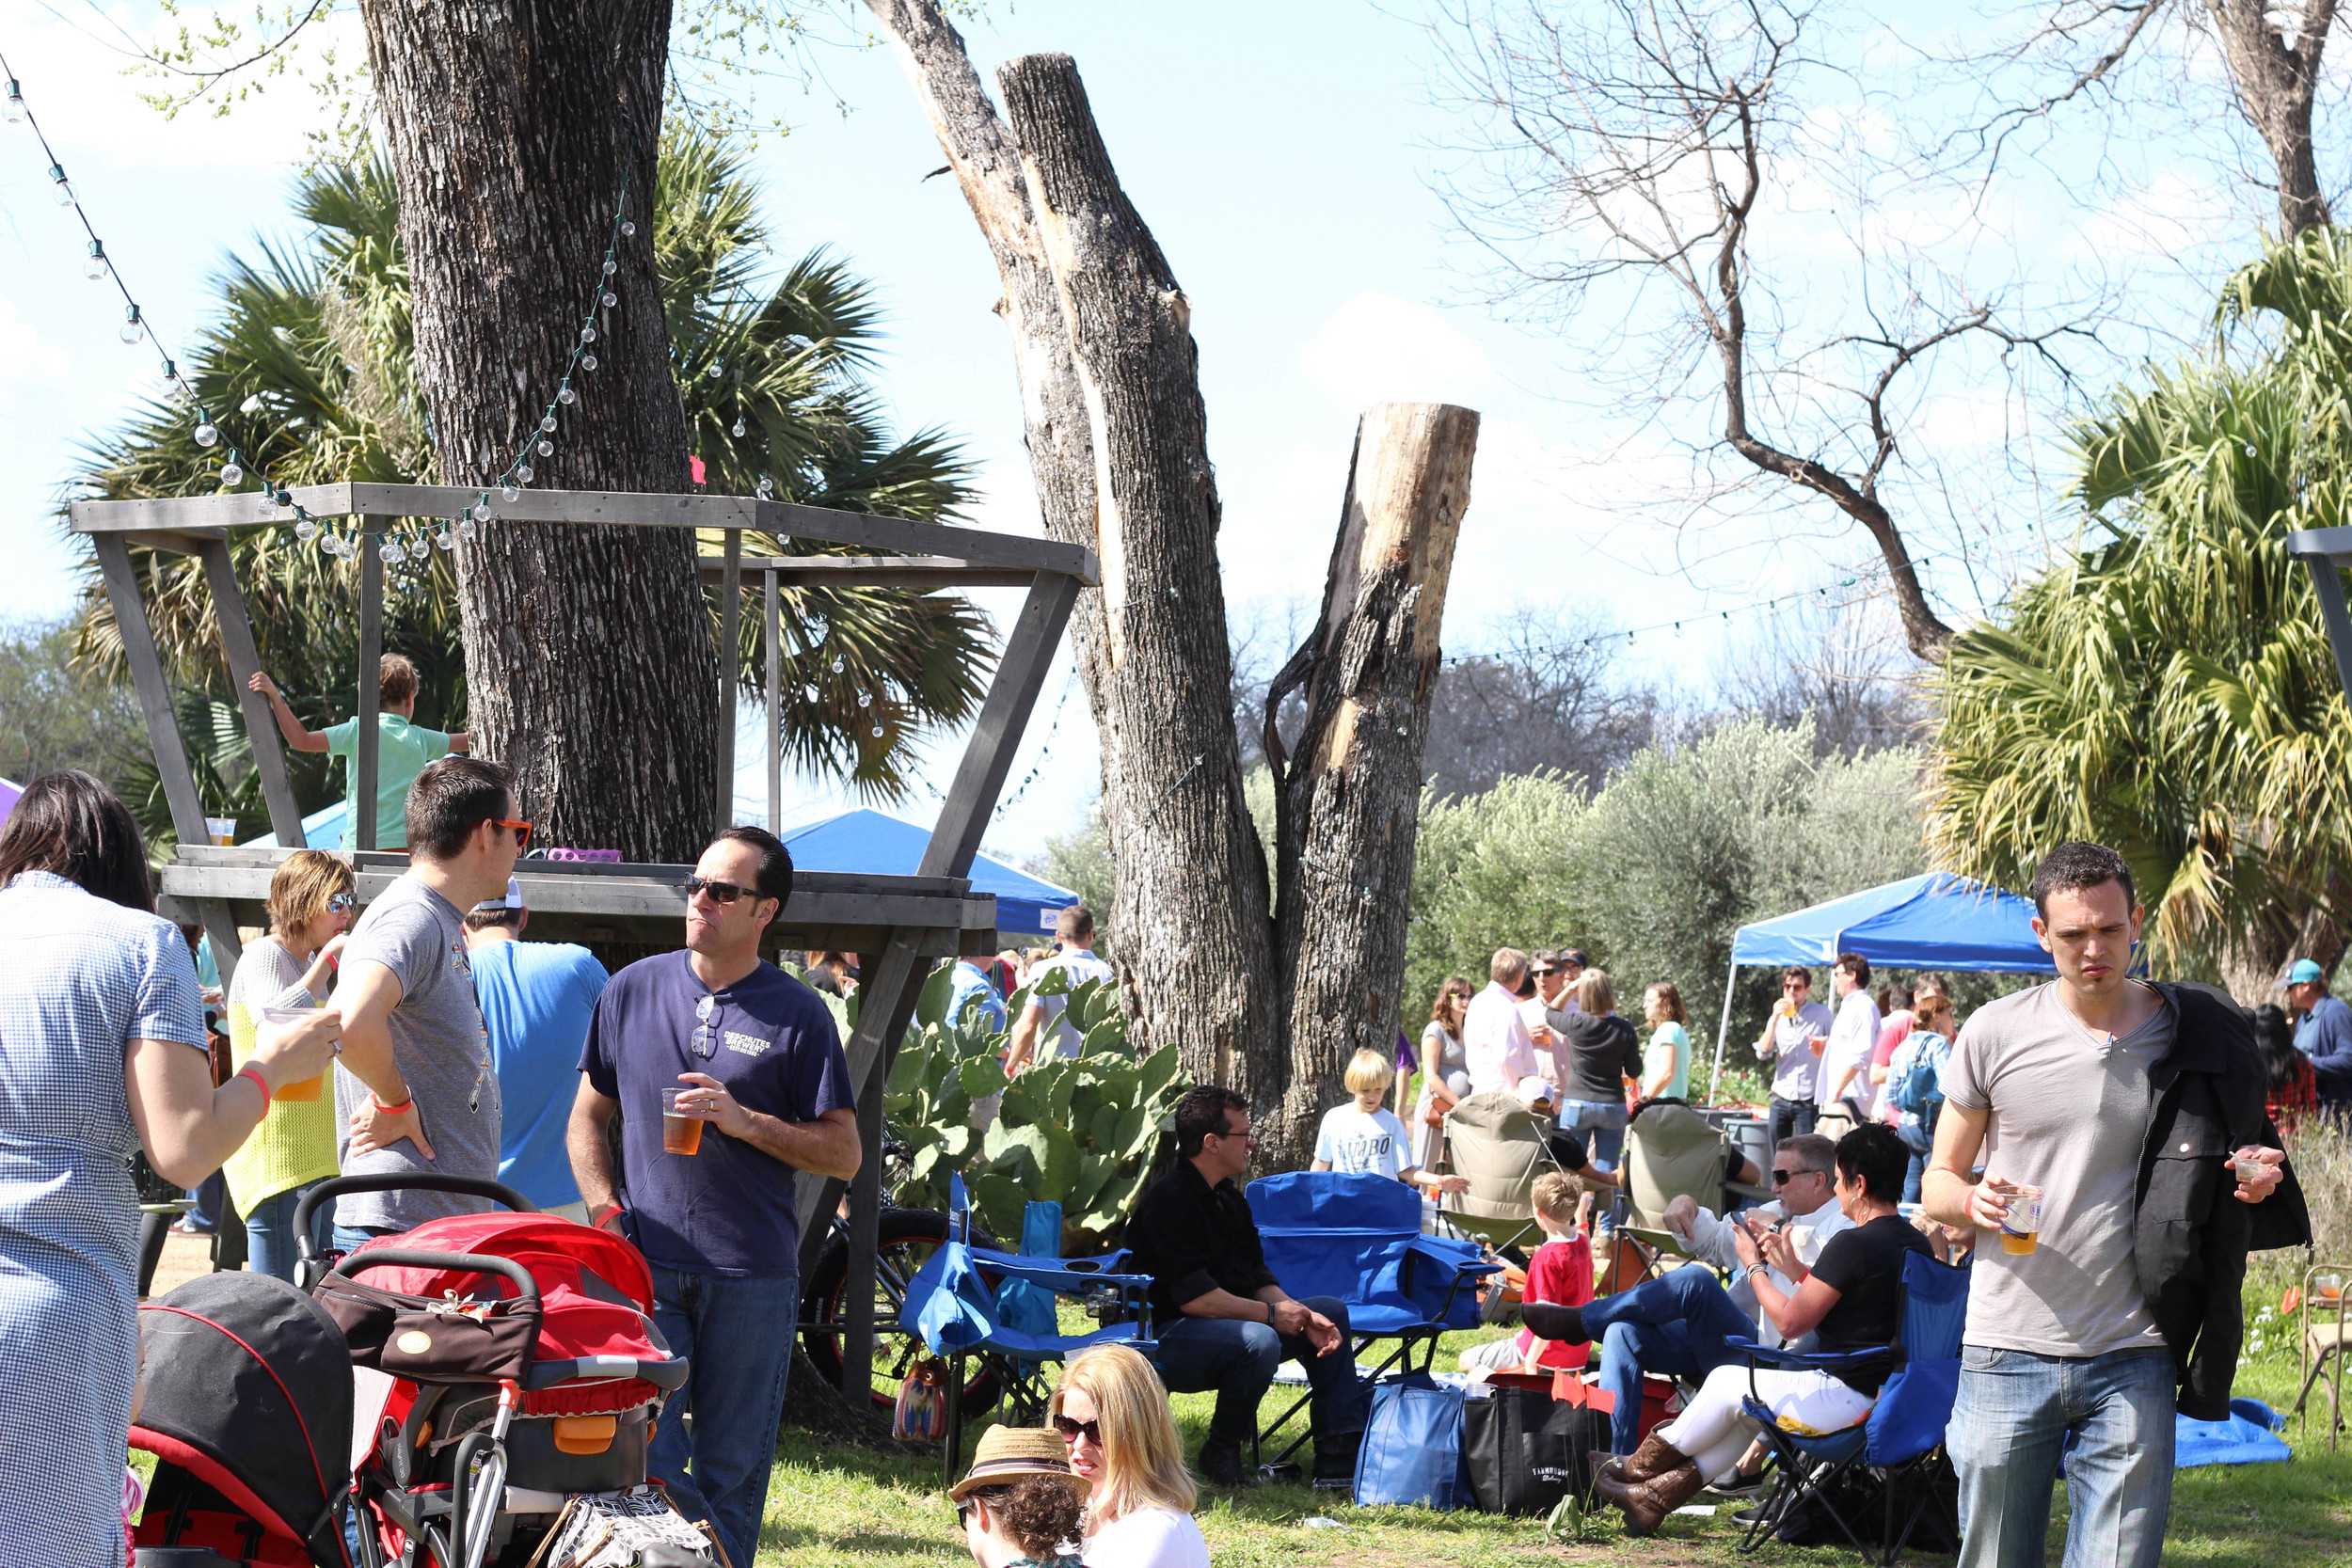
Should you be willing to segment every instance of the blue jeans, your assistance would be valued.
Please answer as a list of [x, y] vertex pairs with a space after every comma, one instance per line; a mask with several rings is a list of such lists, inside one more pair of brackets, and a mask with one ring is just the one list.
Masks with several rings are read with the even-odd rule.
[[1645, 1371], [1699, 1380], [1714, 1369], [1741, 1359], [1726, 1344], [1734, 1337], [1755, 1338], [1757, 1325], [1740, 1311], [1709, 1268], [1688, 1265], [1585, 1305], [1581, 1313], [1588, 1335], [1600, 1348], [1600, 1383], [1613, 1399], [1612, 1450], [1626, 1455], [1637, 1447], [1642, 1373]]
[[1820, 1112], [1818, 1104], [1812, 1100], [1788, 1100], [1775, 1095], [1771, 1100], [1771, 1142], [1774, 1150], [1790, 1136], [1806, 1134], [1815, 1131]]
[[1965, 1344], [1956, 1403], [1946, 1439], [1957, 1475], [1963, 1543], [1958, 1568], [2041, 1568], [2062, 1449], [2071, 1504], [2064, 1561], [2069, 1568], [2157, 1568], [2163, 1545], [2173, 1476], [2175, 1375], [2171, 1354], [2164, 1349], [2133, 1349], [2087, 1357], [2059, 1357]]
[[1559, 1111], [1559, 1125], [1564, 1129], [1584, 1134], [1591, 1162], [1598, 1170], [1613, 1172], [1621, 1161], [1629, 1115], [1623, 1101], [1596, 1101], [1563, 1098]]
[[1209, 1432], [1209, 1442], [1246, 1445], [1256, 1436], [1259, 1405], [1283, 1358], [1297, 1359], [1310, 1380], [1311, 1423], [1318, 1449], [1356, 1440], [1361, 1433], [1363, 1415], [1345, 1305], [1331, 1297], [1304, 1298], [1302, 1305], [1328, 1318], [1341, 1331], [1342, 1344], [1324, 1356], [1302, 1336], [1281, 1337], [1269, 1323], [1242, 1320], [1175, 1317], [1158, 1329], [1154, 1363], [1170, 1392], [1215, 1390], [1217, 1396]]
[[[293, 1282], [297, 1255], [294, 1224], [294, 1211], [303, 1196], [318, 1183], [314, 1181], [259, 1201], [246, 1216], [248, 1246], [248, 1263], [252, 1271]], [[313, 1249], [323, 1253], [333, 1243], [333, 1204], [324, 1202], [313, 1211], [311, 1227]]]
[[[656, 1323], [673, 1353], [692, 1362], [688, 1383], [663, 1406], [648, 1452], [648, 1473], [665, 1482], [679, 1511], [690, 1520], [708, 1520], [732, 1562], [746, 1568], [754, 1561], [769, 1488], [800, 1306], [797, 1274], [745, 1279], [654, 1267]], [[694, 1422], [691, 1441], [685, 1424], [690, 1413]]]

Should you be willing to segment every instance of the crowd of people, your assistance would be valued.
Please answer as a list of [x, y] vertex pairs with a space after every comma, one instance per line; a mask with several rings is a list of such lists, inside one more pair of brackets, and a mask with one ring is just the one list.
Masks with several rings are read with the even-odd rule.
[[[0, 1539], [42, 1540], [57, 1563], [120, 1561], [119, 1480], [135, 1365], [133, 1152], [176, 1184], [224, 1169], [258, 1271], [291, 1276], [297, 1251], [348, 1250], [474, 1203], [414, 1187], [340, 1195], [310, 1237], [293, 1233], [299, 1199], [331, 1174], [500, 1176], [537, 1205], [628, 1237], [652, 1265], [658, 1327], [693, 1372], [660, 1417], [648, 1465], [740, 1564], [753, 1561], [769, 1484], [799, 1302], [799, 1175], [849, 1179], [862, 1160], [849, 1069], [824, 990], [856, 987], [853, 955], [811, 953], [800, 977], [761, 957], [793, 881], [785, 846], [756, 827], [716, 834], [687, 878], [682, 946], [609, 974], [583, 947], [533, 941], [515, 865], [532, 836], [500, 765], [466, 754], [455, 736], [403, 783], [400, 819], [409, 867], [362, 911], [346, 860], [303, 849], [278, 863], [263, 933], [245, 945], [224, 994], [230, 1071], [213, 1070], [193, 952], [155, 908], [144, 845], [119, 799], [78, 772], [36, 778], [0, 836], [0, 1445], [27, 1461], [0, 1491]], [[1595, 1196], [1620, 1182], [1629, 1129], [1688, 1100], [1692, 1042], [1677, 988], [1648, 984], [1639, 1028], [1618, 1013], [1615, 982], [1574, 947], [1495, 952], [1485, 989], [1445, 980], [1415, 1051], [1357, 1053], [1314, 1145], [1312, 1168], [1398, 1180], [1442, 1202], [1464, 1191], [1445, 1134], [1492, 1106], [1536, 1119], [1557, 1167], [1537, 1181], [1519, 1326], [1465, 1357], [1481, 1373], [1586, 1368], [1617, 1398], [1599, 1490], [1643, 1533], [1705, 1485], [1753, 1485], [1762, 1458], [1750, 1397], [1782, 1423], [1828, 1431], [1861, 1418], [1877, 1392], [1873, 1374], [1747, 1370], [1736, 1340], [1837, 1351], [1888, 1343], [1897, 1330], [1904, 1260], [1920, 1253], [1973, 1267], [1964, 1363], [1949, 1439], [1970, 1568], [2038, 1561], [2061, 1448], [2073, 1491], [2070, 1553], [2153, 1564], [2169, 1498], [2170, 1411], [2219, 1415], [2236, 1356], [2238, 1274], [2248, 1252], [2308, 1234], [2273, 1121], [2343, 1105], [2352, 1020], [2313, 962], [2289, 974], [2296, 1031], [2203, 990], [2128, 977], [2140, 916], [2127, 866], [2106, 849], [2070, 844], [2044, 860], [2031, 892], [2058, 979], [1986, 1004], [1961, 1028], [1942, 975], [1871, 993], [1868, 961], [1845, 953], [1830, 968], [1834, 1010], [1792, 967], [1755, 1048], [1771, 1071], [1771, 1152], [1768, 1203], [1736, 1212], [1679, 1198], [1660, 1218], [1700, 1264], [1596, 1296]], [[1193, 1513], [1198, 1485], [1246, 1486], [1259, 1405], [1286, 1359], [1307, 1374], [1315, 1485], [1350, 1483], [1368, 1410], [1344, 1301], [1292, 1298], [1270, 1270], [1243, 1189], [1257, 1149], [1248, 1097], [1200, 1084], [1176, 1103], [1172, 1166], [1144, 1191], [1126, 1226], [1134, 1268], [1152, 1276], [1156, 1344], [1092, 1349], [1069, 1362], [1041, 1431], [992, 1430], [952, 1492], [968, 1547], [983, 1567], [1197, 1568], [1208, 1556]], [[1033, 989], [1041, 974], [1110, 980], [1087, 909], [1063, 911], [1050, 954], [972, 954], [955, 963], [956, 1013], [1008, 1032], [1007, 1073], [1085, 1049], [1060, 995]], [[1643, 1374], [1672, 1374], [1696, 1390], [1673, 1419], [1641, 1431]], [[1206, 1436], [1187, 1464], [1168, 1398], [1213, 1393]], [[690, 1157], [665, 1140], [665, 1117], [701, 1124]], [[2031, 1248], [1978, 1246], [1989, 1230], [2034, 1237]]]

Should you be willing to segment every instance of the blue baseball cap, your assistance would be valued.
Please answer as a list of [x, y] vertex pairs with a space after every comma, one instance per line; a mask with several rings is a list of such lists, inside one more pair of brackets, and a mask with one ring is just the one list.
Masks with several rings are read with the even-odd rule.
[[2295, 962], [2288, 972], [2285, 983], [2290, 986], [2312, 983], [2324, 983], [2326, 978], [2325, 972], [2317, 962], [2309, 958], [2303, 958]]

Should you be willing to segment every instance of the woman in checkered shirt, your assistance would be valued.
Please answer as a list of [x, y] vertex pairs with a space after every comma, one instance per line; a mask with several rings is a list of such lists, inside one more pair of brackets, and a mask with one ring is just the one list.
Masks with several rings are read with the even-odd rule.
[[128, 1161], [137, 1147], [165, 1180], [191, 1187], [214, 1171], [257, 1124], [278, 1085], [318, 1075], [331, 1059], [332, 1022], [266, 1028], [252, 1063], [225, 1087], [213, 1086], [193, 958], [173, 926], [155, 915], [144, 844], [122, 801], [90, 775], [72, 770], [35, 778], [0, 831], [0, 1568], [117, 1568], [125, 1560], [119, 1502], [136, 1357], [135, 1281], [137, 1203]]

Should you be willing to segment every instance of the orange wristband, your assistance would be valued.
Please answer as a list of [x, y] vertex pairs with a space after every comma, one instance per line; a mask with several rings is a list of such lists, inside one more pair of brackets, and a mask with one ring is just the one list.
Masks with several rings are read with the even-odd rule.
[[408, 1097], [395, 1104], [388, 1104], [377, 1096], [372, 1094], [371, 1098], [377, 1111], [382, 1114], [394, 1115], [409, 1110], [414, 1104], [413, 1091]]
[[254, 1083], [262, 1095], [262, 1108], [265, 1113], [272, 1099], [270, 1086], [255, 1066], [248, 1065], [235, 1075], [235, 1079], [248, 1080]]

